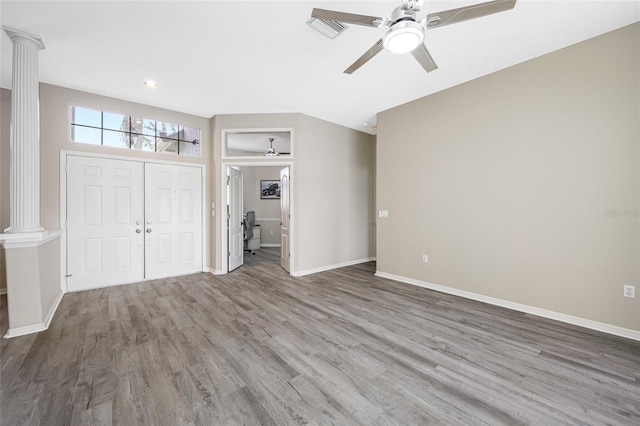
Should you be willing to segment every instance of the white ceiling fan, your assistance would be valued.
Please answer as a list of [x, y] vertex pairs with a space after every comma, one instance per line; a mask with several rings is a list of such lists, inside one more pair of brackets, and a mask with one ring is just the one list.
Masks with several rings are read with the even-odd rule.
[[497, 0], [429, 14], [419, 20], [418, 15], [422, 8], [422, 0], [401, 0], [401, 5], [393, 10], [390, 18], [386, 18], [348, 13], [323, 9], [314, 8], [308, 23], [321, 32], [331, 38], [336, 36], [346, 28], [341, 23], [353, 24], [374, 27], [390, 27], [383, 37], [379, 40], [351, 65], [343, 73], [351, 74], [384, 49], [394, 53], [410, 53], [428, 73], [438, 68], [424, 43], [425, 30], [440, 27], [508, 10], [513, 9], [517, 0]]

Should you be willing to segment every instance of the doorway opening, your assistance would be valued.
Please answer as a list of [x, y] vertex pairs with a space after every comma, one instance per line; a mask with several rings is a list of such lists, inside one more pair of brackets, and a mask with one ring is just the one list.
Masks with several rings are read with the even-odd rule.
[[286, 162], [277, 165], [270, 162], [257, 164], [228, 164], [223, 167], [226, 171], [226, 193], [227, 211], [225, 227], [227, 235], [227, 272], [231, 272], [242, 266], [251, 267], [268, 264], [277, 264], [288, 273], [290, 272], [290, 219], [291, 215], [290, 194], [290, 173], [291, 165]]

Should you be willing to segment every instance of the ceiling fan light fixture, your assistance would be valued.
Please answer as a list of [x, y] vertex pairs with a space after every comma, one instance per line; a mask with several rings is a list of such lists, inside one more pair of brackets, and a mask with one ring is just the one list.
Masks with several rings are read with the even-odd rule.
[[407, 20], [394, 24], [385, 34], [383, 38], [383, 45], [385, 49], [393, 53], [400, 54], [410, 52], [419, 46], [424, 40], [424, 27], [415, 21]]

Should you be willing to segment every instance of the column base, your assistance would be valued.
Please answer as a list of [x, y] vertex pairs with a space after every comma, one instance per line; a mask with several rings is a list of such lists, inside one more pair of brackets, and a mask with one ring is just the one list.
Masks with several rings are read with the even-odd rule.
[[26, 233], [14, 233], [0, 234], [0, 243], [3, 247], [6, 267], [8, 314], [8, 331], [6, 337], [12, 337], [40, 331], [47, 328], [62, 297], [61, 282], [60, 245], [61, 230]]
[[49, 231], [44, 229], [40, 232], [26, 232], [8, 233], [0, 234], [0, 243], [5, 249], [16, 248], [40, 246], [55, 238], [58, 238], [61, 234], [61, 230]]
[[21, 227], [12, 227], [6, 228], [4, 232], [10, 234], [16, 234], [35, 233], [44, 232], [46, 228], [39, 226], [35, 227], [31, 227], [29, 228]]

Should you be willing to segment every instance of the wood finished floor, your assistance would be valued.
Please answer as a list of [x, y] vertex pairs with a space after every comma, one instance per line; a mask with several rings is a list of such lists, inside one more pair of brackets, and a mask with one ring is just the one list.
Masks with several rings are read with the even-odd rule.
[[247, 265], [226, 276], [201, 274], [65, 295], [49, 330], [38, 334], [1, 341], [1, 425], [309, 425], [538, 424], [640, 425], [640, 343], [375, 277], [373, 262], [295, 279], [286, 275], [279, 267], [275, 250], [262, 250], [247, 259]]

